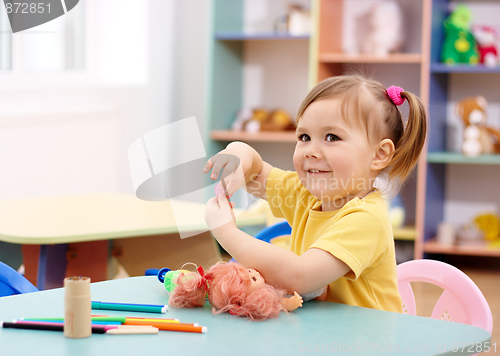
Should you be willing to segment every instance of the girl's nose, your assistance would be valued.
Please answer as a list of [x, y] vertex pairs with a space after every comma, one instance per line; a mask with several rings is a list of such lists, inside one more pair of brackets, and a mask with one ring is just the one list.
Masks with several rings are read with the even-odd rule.
[[318, 159], [321, 157], [321, 153], [317, 146], [313, 144], [309, 144], [304, 153], [306, 158], [314, 158]]

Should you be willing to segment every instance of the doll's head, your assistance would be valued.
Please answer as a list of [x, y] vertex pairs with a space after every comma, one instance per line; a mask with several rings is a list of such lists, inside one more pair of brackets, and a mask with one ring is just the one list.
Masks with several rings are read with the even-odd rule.
[[198, 273], [192, 272], [194, 275], [184, 279], [184, 273], [179, 274], [175, 282], [177, 285], [170, 295], [169, 304], [174, 307], [185, 307], [190, 308], [204, 305], [206, 296], [213, 307], [213, 313], [219, 313], [228, 312], [234, 315], [248, 317], [257, 320], [277, 317], [282, 308], [280, 300], [284, 292], [276, 289], [266, 283], [262, 277], [257, 271], [248, 269], [237, 263], [230, 263], [220, 262], [208, 269], [203, 276]]

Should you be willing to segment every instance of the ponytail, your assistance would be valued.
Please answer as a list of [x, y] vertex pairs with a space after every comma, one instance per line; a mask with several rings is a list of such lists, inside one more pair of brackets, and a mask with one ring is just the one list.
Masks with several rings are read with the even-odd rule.
[[402, 135], [396, 143], [396, 150], [389, 166], [389, 179], [398, 177], [401, 184], [404, 182], [418, 162], [418, 158], [424, 147], [427, 129], [427, 120], [424, 106], [418, 97], [409, 92], [401, 92], [401, 97], [407, 99], [410, 108], [408, 120], [406, 126]]

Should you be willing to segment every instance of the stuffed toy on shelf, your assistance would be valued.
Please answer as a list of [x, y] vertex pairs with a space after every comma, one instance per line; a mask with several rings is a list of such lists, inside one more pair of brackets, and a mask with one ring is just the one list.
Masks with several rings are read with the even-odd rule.
[[472, 27], [472, 31], [477, 42], [478, 49], [480, 56], [480, 62], [489, 67], [496, 67], [499, 63], [499, 57], [497, 49], [497, 43], [500, 37], [500, 34], [498, 30], [490, 26], [476, 25]]
[[500, 153], [500, 131], [486, 125], [487, 119], [487, 100], [482, 96], [465, 98], [457, 103], [456, 110], [457, 115], [460, 117], [464, 124], [464, 140], [462, 144], [462, 151], [464, 155], [473, 157], [482, 154]]
[[476, 41], [471, 31], [471, 12], [465, 5], [459, 4], [444, 22], [444, 30], [445, 36], [441, 50], [441, 59], [443, 63], [450, 64], [460, 63], [477, 64], [479, 61], [479, 55]]
[[244, 131], [254, 133], [262, 131], [291, 131], [295, 130], [296, 126], [290, 115], [285, 110], [279, 109], [272, 111], [271, 112], [263, 108], [256, 108], [254, 109], [243, 109], [238, 112], [236, 119], [232, 125], [232, 129], [235, 131]]

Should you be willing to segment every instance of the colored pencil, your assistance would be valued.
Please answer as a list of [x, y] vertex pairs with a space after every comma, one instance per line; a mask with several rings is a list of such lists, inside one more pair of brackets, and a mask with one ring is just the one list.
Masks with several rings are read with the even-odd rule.
[[[173, 319], [151, 318], [127, 317], [122, 317], [100, 316], [91, 316], [92, 324], [102, 324], [106, 325], [117, 324], [126, 324], [126, 320], [138, 320], [158, 322], [169, 323], [179, 323], [179, 319]], [[51, 322], [64, 322], [64, 318], [22, 318], [16, 320], [23, 321], [30, 321]]]
[[91, 301], [92, 309], [105, 310], [130, 311], [140, 312], [159, 313], [165, 313], [168, 309], [168, 305], [155, 305], [141, 304], [121, 303], [107, 302], [95, 301]]
[[127, 320], [125, 325], [150, 325], [156, 327], [160, 330], [171, 331], [189, 332], [200, 333], [207, 333], [207, 328], [203, 326], [198, 326], [197, 324], [177, 323], [166, 323], [150, 321], [136, 320]]
[[[92, 333], [101, 334], [107, 333], [116, 335], [121, 334], [157, 334], [159, 329], [153, 326], [147, 325], [136, 326], [114, 325], [91, 325]], [[2, 322], [2, 328], [10, 328], [21, 329], [36, 330], [59, 331], [64, 331], [64, 324], [59, 322], [21, 321], [17, 321], [13, 322]]]
[[[22, 321], [17, 321], [13, 322], [3, 322], [2, 327], [5, 328], [25, 329], [34, 330], [60, 331], [64, 331], [64, 324], [55, 322], [44, 322]], [[103, 334], [106, 332], [105, 326], [92, 326], [92, 333]]]

